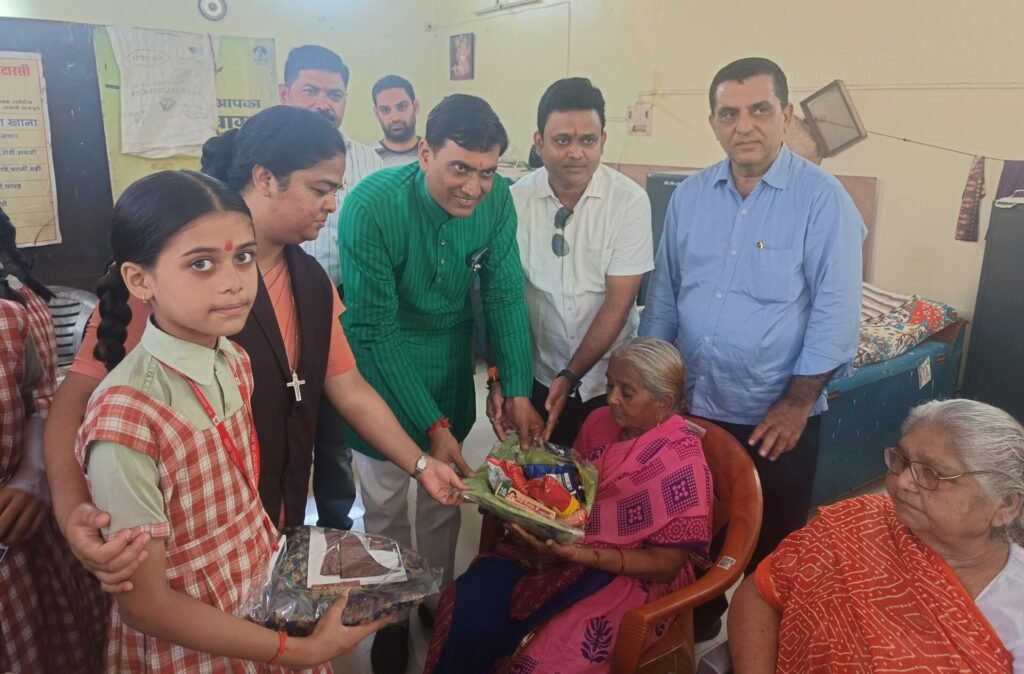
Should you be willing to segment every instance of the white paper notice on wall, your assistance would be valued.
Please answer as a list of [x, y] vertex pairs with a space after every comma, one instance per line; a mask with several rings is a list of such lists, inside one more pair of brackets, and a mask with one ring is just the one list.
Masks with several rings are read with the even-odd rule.
[[650, 136], [653, 107], [651, 104], [636, 104], [627, 107], [626, 134], [632, 136]]
[[163, 158], [178, 155], [200, 156], [203, 142], [217, 133], [217, 106], [215, 88], [215, 39], [208, 35], [146, 29], [107, 27], [121, 77], [121, 97], [122, 153], [151, 158]]
[[926, 358], [918, 365], [917, 369], [919, 384], [919, 388], [923, 388], [931, 381], [932, 377], [930, 358]]

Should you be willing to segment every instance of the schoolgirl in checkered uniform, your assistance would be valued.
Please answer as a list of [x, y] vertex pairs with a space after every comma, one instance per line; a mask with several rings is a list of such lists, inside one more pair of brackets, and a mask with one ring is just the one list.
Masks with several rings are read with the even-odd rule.
[[[246, 352], [225, 337], [241, 331], [257, 291], [256, 245], [250, 213], [241, 197], [218, 180], [191, 171], [164, 171], [139, 180], [128, 188], [115, 205], [111, 238], [115, 261], [99, 284], [101, 322], [98, 327], [99, 352], [111, 371], [92, 395], [76, 444], [76, 455], [85, 470], [95, 504], [112, 515], [103, 535], [150, 535], [145, 558], [130, 578], [132, 589], [116, 595], [108, 627], [104, 669], [113, 672], [256, 672], [309, 668], [329, 672], [325, 662], [347, 651], [380, 625], [348, 628], [341, 625], [342, 598], [323, 616], [310, 638], [290, 638], [242, 619], [248, 601], [259, 593], [278, 535], [258, 496], [259, 449], [251, 413], [252, 373]], [[125, 326], [130, 320], [129, 293], [149, 305], [152, 315], [138, 347], [125, 356]]]
[[0, 672], [92, 672], [98, 668], [104, 626], [106, 602], [96, 581], [72, 557], [52, 515], [42, 460], [42, 426], [54, 394], [56, 378], [56, 346], [54, 328], [46, 305], [53, 293], [30, 273], [28, 264], [16, 247], [16, 230], [7, 215], [0, 209], [0, 409], [0, 549], [0, 582]]

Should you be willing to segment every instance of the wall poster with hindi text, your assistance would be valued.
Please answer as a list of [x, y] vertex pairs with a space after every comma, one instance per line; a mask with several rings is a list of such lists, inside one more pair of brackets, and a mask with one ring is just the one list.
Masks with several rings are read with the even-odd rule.
[[0, 205], [15, 225], [17, 246], [22, 247], [61, 243], [57, 212], [56, 185], [52, 159], [50, 130], [41, 57], [40, 53], [0, 51]]
[[[263, 109], [278, 104], [275, 46], [274, 39], [220, 36], [216, 41], [216, 64], [215, 87], [217, 115], [216, 134], [222, 134], [231, 129], [240, 127], [243, 122]], [[160, 170], [171, 169], [199, 169], [198, 157], [177, 156], [160, 159], [151, 159], [122, 153], [121, 144], [121, 77], [106, 27], [96, 27], [94, 31], [94, 45], [113, 194], [115, 199], [135, 180]]]

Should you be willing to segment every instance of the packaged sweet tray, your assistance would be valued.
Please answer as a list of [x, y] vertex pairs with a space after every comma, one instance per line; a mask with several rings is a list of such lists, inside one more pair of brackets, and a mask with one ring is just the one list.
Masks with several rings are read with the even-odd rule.
[[247, 615], [248, 619], [276, 630], [285, 630], [290, 636], [305, 636], [311, 633], [320, 617], [345, 588], [350, 590], [349, 600], [342, 617], [343, 624], [351, 626], [365, 624], [406, 609], [438, 591], [441, 571], [429, 569], [423, 557], [386, 537], [315, 527], [286, 528], [278, 554], [271, 562], [270, 578]]
[[561, 543], [569, 543], [583, 537], [596, 492], [598, 481], [598, 471], [570, 448], [549, 444], [521, 450], [517, 436], [513, 434], [504, 442], [496, 444], [484, 463], [466, 483], [470, 488], [464, 497], [505, 521], [516, 523], [541, 539], [553, 539]]

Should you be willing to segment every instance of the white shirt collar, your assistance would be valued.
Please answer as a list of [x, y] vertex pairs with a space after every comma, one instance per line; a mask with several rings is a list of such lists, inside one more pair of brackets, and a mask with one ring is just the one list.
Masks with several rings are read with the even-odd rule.
[[[610, 179], [606, 172], [608, 168], [601, 164], [595, 172], [581, 197], [577, 207], [589, 198], [603, 198], [607, 196], [610, 185]], [[551, 188], [549, 174], [546, 168], [542, 167], [536, 171], [536, 185], [534, 198], [551, 198], [557, 201], [557, 197]]]

